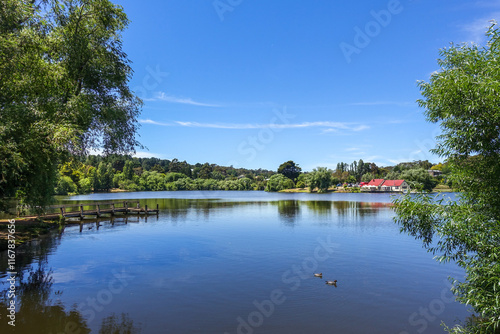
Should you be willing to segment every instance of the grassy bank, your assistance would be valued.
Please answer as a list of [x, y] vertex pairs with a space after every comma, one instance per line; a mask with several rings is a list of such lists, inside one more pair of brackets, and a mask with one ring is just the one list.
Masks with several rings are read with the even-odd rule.
[[442, 184], [441, 184], [437, 186], [433, 189], [433, 192], [455, 192], [457, 191], [453, 189], [446, 185]]
[[[353, 191], [354, 188], [353, 188], [334, 187], [336, 188], [329, 188], [327, 192], [328, 193], [332, 192], [343, 193], [363, 193], [360, 191]], [[432, 193], [451, 192], [455, 192], [457, 191], [443, 184], [441, 184], [439, 185], [433, 189]], [[291, 189], [286, 189], [279, 192], [283, 193], [310, 193], [309, 188], [295, 188]], [[313, 191], [313, 193], [317, 193], [317, 191]]]

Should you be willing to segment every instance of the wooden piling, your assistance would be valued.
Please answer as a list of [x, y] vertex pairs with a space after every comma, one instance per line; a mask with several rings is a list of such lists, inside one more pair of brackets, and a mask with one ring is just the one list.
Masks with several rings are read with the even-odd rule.
[[82, 219], [84, 219], [83, 206], [84, 205], [80, 205], [80, 219], [84, 220]]

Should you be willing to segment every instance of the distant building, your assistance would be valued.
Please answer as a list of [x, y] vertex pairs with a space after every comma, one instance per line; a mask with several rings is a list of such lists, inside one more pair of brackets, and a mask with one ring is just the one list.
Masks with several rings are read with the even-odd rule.
[[428, 172], [432, 177], [436, 177], [440, 175], [442, 175], [442, 171], [438, 170], [428, 170]]
[[367, 184], [362, 186], [362, 191], [379, 192], [408, 192], [410, 188], [408, 184], [407, 184], [405, 180], [391, 180], [377, 179], [373, 179]]
[[373, 179], [367, 184], [366, 184], [363, 186], [362, 187], [363, 190], [376, 191], [380, 191], [381, 189], [381, 187], [385, 180], [383, 179]]

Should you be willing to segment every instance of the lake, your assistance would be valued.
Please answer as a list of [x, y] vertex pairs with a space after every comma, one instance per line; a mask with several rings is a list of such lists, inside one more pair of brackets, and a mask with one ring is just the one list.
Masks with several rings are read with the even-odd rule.
[[[440, 264], [412, 237], [399, 233], [390, 204], [392, 198], [387, 194], [298, 194], [216, 191], [207, 191], [93, 194], [62, 199], [65, 203], [137, 199], [151, 207], [160, 206], [160, 214], [147, 217], [134, 215], [103, 219], [100, 223], [86, 222], [82, 229], [77, 225], [68, 225], [62, 230], [17, 250], [16, 264], [33, 270], [31, 283], [19, 288], [16, 332], [6, 325], [4, 306], [0, 312], [0, 331], [18, 333], [112, 333], [119, 329], [123, 333], [388, 333], [443, 333], [441, 322], [451, 325], [471, 315], [464, 306], [454, 301], [447, 277], [463, 278], [464, 272], [452, 263]], [[2, 289], [6, 288], [6, 254], [1, 254]], [[337, 280], [336, 286], [324, 284], [326, 280]], [[317, 278], [312, 274], [322, 272], [323, 278]]]

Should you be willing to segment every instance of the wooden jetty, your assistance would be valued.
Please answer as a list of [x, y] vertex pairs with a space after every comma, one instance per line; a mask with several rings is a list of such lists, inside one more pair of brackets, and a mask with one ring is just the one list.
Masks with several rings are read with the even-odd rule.
[[[99, 218], [104, 214], [108, 214], [112, 216], [119, 214], [144, 214], [146, 215], [159, 213], [159, 205], [157, 204], [155, 209], [149, 209], [147, 205], [140, 207], [140, 202], [131, 202], [137, 204], [134, 206], [130, 206], [130, 202], [126, 201], [121, 202], [100, 202], [92, 203], [74, 204], [56, 205], [50, 206], [46, 209], [57, 210], [60, 212], [54, 213], [48, 213], [38, 216], [41, 218], [49, 220], [55, 220], [60, 218], [61, 216], [65, 218], [78, 218], [82, 220], [87, 216], [94, 216]], [[76, 211], [67, 211], [68, 208], [80, 208]], [[88, 209], [89, 206], [92, 209]]]

